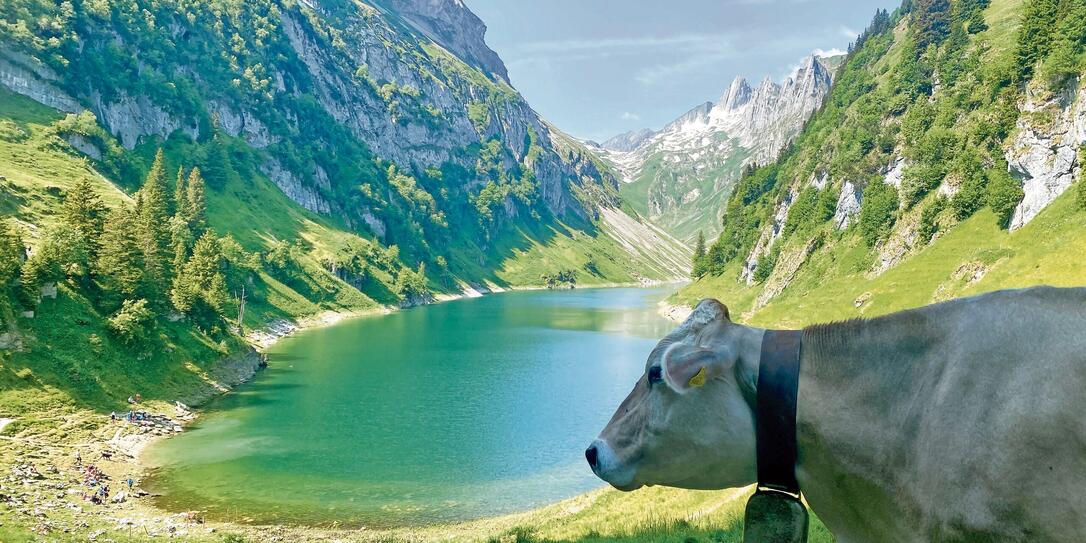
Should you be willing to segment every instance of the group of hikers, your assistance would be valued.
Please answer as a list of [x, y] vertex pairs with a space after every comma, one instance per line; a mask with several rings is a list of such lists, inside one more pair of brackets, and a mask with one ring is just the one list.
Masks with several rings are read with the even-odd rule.
[[[83, 464], [81, 453], [78, 450], [75, 454], [75, 469], [82, 474], [82, 483], [85, 488], [81, 495], [84, 501], [88, 501], [92, 503], [100, 505], [106, 503], [110, 496], [110, 488], [107, 482], [110, 478], [101, 469], [92, 464]], [[134, 488], [135, 481], [133, 478], [129, 477], [125, 482], [130, 492]]]
[[129, 411], [119, 416], [116, 412], [111, 412], [111, 421], [115, 422], [120, 419], [128, 423], [139, 423], [145, 421], [150, 420], [150, 416], [146, 411], [141, 410]]

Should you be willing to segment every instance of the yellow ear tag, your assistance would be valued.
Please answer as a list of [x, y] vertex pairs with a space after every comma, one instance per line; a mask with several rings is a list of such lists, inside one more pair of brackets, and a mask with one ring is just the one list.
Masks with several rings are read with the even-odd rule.
[[697, 388], [705, 385], [706, 381], [706, 373], [704, 365], [688, 382], [689, 386]]

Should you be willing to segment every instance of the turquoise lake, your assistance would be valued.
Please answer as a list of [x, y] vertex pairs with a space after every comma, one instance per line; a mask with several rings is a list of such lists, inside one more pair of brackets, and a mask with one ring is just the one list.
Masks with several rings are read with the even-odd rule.
[[243, 522], [382, 527], [430, 524], [498, 515], [544, 505], [601, 486], [584, 461], [583, 452], [643, 371], [648, 351], [675, 325], [657, 314], [657, 304], [671, 288], [511, 292], [460, 300], [349, 321], [285, 338], [269, 352], [270, 366], [250, 383], [213, 402], [190, 431], [155, 445], [145, 453], [153, 471], [145, 486], [155, 493], [158, 505], [176, 511], [199, 510], [208, 518]]

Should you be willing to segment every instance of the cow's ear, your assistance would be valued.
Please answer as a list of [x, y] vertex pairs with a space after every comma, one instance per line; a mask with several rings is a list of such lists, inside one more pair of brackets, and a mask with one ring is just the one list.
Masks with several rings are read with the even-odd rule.
[[735, 358], [728, 350], [714, 350], [679, 343], [672, 345], [665, 353], [662, 359], [662, 373], [665, 381], [670, 388], [681, 393], [704, 386], [711, 380], [724, 374], [734, 362]]

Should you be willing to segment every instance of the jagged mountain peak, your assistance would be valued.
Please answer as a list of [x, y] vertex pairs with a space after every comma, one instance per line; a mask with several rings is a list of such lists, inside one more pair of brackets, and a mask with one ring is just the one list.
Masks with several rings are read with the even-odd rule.
[[745, 105], [749, 100], [753, 91], [745, 78], [741, 76], [737, 76], [733, 81], [721, 99], [720, 104], [723, 108], [731, 110]]
[[378, 4], [399, 15], [414, 28], [429, 38], [465, 61], [502, 80], [506, 83], [510, 82], [507, 69], [500, 57], [485, 43], [485, 35], [487, 28], [484, 22], [468, 8], [462, 0], [376, 0]]
[[745, 164], [769, 162], [794, 138], [812, 112], [817, 110], [832, 84], [832, 70], [813, 54], [802, 60], [789, 77], [778, 83], [768, 75], [754, 87], [743, 76], [735, 77], [717, 103], [707, 102], [700, 104], [667, 125], [658, 132], [642, 131], [639, 146], [627, 135], [620, 136], [624, 145], [603, 145], [609, 152], [605, 154], [627, 183], [644, 180], [649, 182], [635, 184], [638, 190], [648, 190], [648, 195], [629, 195], [630, 188], [623, 189], [632, 201], [647, 200], [643, 212], [680, 238], [692, 239], [700, 229], [711, 236], [719, 228], [716, 210]]

